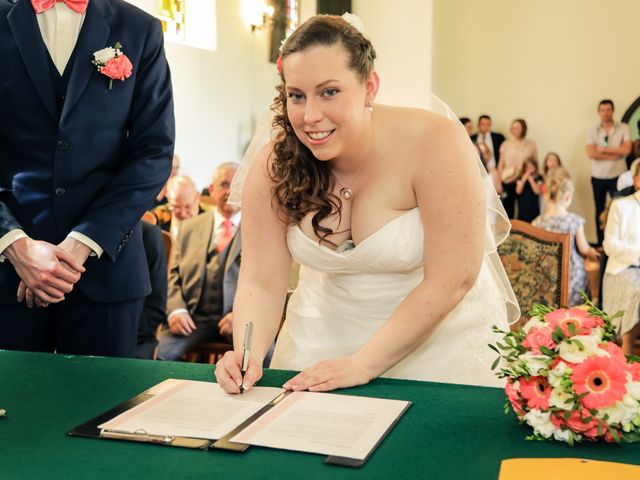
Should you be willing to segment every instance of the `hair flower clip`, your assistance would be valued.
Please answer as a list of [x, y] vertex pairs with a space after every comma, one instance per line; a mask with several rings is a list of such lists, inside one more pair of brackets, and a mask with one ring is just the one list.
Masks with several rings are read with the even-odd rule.
[[364, 24], [361, 18], [355, 14], [347, 12], [342, 15], [343, 19], [361, 33], [364, 34]]

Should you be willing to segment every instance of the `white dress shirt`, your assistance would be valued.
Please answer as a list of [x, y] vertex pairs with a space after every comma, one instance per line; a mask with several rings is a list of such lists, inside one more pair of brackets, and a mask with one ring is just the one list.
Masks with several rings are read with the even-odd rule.
[[[72, 10], [63, 3], [56, 3], [53, 7], [42, 13], [36, 15], [37, 22], [45, 45], [58, 71], [62, 75], [75, 47], [85, 16]], [[0, 254], [10, 245], [18, 239], [27, 237], [26, 233], [20, 229], [16, 229], [9, 232], [0, 238]], [[82, 233], [73, 231], [68, 236], [85, 244], [99, 257], [103, 253], [103, 249], [94, 241]], [[0, 255], [0, 261], [4, 261], [5, 257]]]
[[[218, 244], [224, 233], [224, 221], [227, 219], [215, 209], [214, 212], [214, 234], [213, 238], [215, 245], [219, 245]], [[234, 236], [240, 223], [241, 214], [240, 210], [232, 216], [230, 218], [232, 225], [232, 231], [231, 238]]]
[[617, 275], [630, 266], [637, 266], [640, 261], [640, 191], [636, 191], [633, 195], [615, 199], [612, 203], [608, 215], [603, 246], [605, 252], [609, 257], [606, 268], [606, 273]]
[[74, 49], [86, 14], [78, 14], [63, 3], [56, 3], [53, 7], [42, 13], [36, 15], [41, 34], [48, 51], [58, 71], [62, 75]]
[[496, 159], [496, 154], [493, 143], [491, 133], [489, 132], [485, 134], [479, 132], [476, 139], [476, 143], [484, 143], [490, 150], [492, 155], [490, 159], [487, 164], [487, 169], [490, 170], [496, 168], [497, 164]]

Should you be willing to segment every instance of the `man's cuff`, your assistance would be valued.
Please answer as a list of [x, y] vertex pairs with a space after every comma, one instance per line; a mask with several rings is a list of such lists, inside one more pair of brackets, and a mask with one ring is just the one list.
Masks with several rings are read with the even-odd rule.
[[92, 250], [91, 256], [96, 256], [100, 258], [104, 250], [95, 242], [92, 239], [81, 233], [76, 231], [73, 231], [68, 234], [68, 237], [72, 238], [82, 243], [88, 247]]
[[187, 309], [183, 308], [179, 308], [172, 310], [167, 316], [167, 320], [168, 322], [169, 318], [177, 314], [184, 313], [188, 314], [189, 313]]
[[28, 236], [23, 230], [19, 229], [15, 229], [10, 231], [0, 238], [0, 262], [4, 262], [6, 258], [2, 253], [8, 247], [17, 240], [21, 238], [27, 238]]

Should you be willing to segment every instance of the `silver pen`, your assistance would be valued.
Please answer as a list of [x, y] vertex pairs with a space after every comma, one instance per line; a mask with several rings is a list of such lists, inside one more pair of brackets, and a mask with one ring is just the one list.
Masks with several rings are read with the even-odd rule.
[[249, 362], [253, 329], [253, 322], [248, 322], [246, 325], [243, 346], [243, 354], [241, 371], [242, 375], [242, 382], [240, 386], [240, 392], [241, 394], [245, 391], [244, 384], [244, 375], [247, 370], [249, 366]]

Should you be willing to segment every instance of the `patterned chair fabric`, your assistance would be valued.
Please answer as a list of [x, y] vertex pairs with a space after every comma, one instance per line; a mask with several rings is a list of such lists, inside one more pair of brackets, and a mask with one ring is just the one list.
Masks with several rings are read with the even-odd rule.
[[570, 237], [568, 233], [553, 233], [537, 228], [526, 222], [512, 219], [510, 233], [506, 240], [498, 247], [498, 252], [520, 306], [523, 317], [528, 317], [532, 304], [539, 303], [557, 307], [566, 305], [568, 301], [569, 275]]

